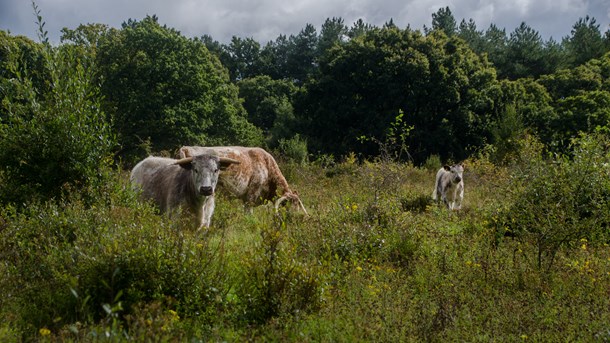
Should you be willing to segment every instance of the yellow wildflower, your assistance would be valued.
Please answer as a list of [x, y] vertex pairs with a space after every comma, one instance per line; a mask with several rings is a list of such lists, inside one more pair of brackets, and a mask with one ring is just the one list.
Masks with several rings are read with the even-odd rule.
[[40, 335], [45, 336], [47, 336], [51, 334], [51, 331], [45, 327], [46, 328], [41, 328], [39, 331]]

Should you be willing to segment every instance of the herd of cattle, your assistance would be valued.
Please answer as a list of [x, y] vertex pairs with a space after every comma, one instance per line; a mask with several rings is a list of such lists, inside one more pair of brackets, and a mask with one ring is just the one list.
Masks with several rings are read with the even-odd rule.
[[[162, 213], [172, 214], [182, 208], [193, 214], [196, 228], [209, 227], [215, 206], [215, 193], [217, 185], [231, 195], [242, 200], [247, 211], [251, 211], [253, 207], [273, 200], [276, 210], [287, 200], [308, 215], [306, 210], [297, 193], [291, 189], [272, 155], [260, 148], [232, 146], [228, 147], [210, 147], [184, 146], [179, 151], [179, 159], [150, 156], [138, 163], [131, 172], [130, 179], [133, 185], [139, 189], [143, 198], [154, 202]], [[434, 200], [442, 200], [450, 210], [460, 210], [464, 192], [463, 179], [463, 164], [452, 166], [445, 166], [438, 171], [434, 191], [432, 196]]]

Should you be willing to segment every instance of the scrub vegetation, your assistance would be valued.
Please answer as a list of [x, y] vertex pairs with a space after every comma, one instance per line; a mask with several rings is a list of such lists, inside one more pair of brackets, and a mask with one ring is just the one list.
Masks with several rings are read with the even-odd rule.
[[[65, 30], [61, 45], [49, 44], [40, 12], [34, 3], [41, 42], [0, 32], [0, 342], [153, 341], [412, 342], [429, 341], [610, 341], [610, 105], [610, 33], [602, 33], [589, 16], [574, 25], [574, 35], [555, 45], [530, 39], [540, 50], [518, 44], [538, 33], [523, 25], [508, 37], [494, 26], [479, 32], [473, 22], [456, 25], [448, 8], [433, 15], [433, 28], [423, 30], [401, 29], [390, 23], [379, 29], [360, 22], [347, 29], [340, 19], [327, 20], [319, 37], [310, 25], [297, 36], [279, 38], [258, 50], [249, 64], [245, 52], [258, 43], [237, 37], [227, 46], [206, 37], [191, 39], [158, 23], [156, 16], [127, 21], [119, 30], [95, 23]], [[195, 231], [187, 218], [161, 216], [151, 203], [141, 201], [129, 183], [128, 174], [134, 163], [150, 154], [170, 157], [182, 145], [257, 145], [274, 153], [285, 176], [310, 213], [264, 205], [247, 212], [240, 201], [219, 192], [210, 230]], [[464, 162], [465, 198], [459, 212], [431, 201], [436, 172], [443, 164]], [[587, 57], [578, 47], [586, 39], [596, 47]], [[539, 53], [516, 59], [517, 52]], [[503, 34], [503, 44], [489, 45]]]

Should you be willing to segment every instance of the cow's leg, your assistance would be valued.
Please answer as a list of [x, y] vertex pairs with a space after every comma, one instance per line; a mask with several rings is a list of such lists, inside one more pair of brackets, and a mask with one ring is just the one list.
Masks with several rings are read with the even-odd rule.
[[463, 186], [459, 187], [458, 193], [456, 197], [457, 206], [456, 209], [459, 210], [461, 209], [461, 205], [463, 200], [464, 192]]
[[449, 208], [451, 208], [450, 201], [448, 200], [446, 192], [443, 192], [441, 198], [442, 198], [442, 202]]
[[207, 228], [210, 226], [211, 222], [211, 218], [213, 214], [215, 207], [215, 200], [214, 195], [212, 195], [207, 197], [201, 209], [200, 224], [199, 228], [205, 227]]

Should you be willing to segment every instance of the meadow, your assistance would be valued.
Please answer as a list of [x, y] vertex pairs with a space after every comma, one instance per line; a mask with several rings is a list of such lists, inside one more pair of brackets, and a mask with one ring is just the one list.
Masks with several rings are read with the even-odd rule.
[[91, 193], [74, 192], [61, 200], [29, 205], [25, 211], [3, 208], [0, 230], [0, 341], [139, 341], [177, 342], [182, 341], [382, 342], [437, 341], [610, 341], [610, 250], [608, 246], [608, 172], [598, 164], [608, 160], [607, 138], [583, 139], [571, 160], [546, 161], [531, 146], [522, 150], [522, 158], [507, 166], [496, 166], [483, 154], [466, 161], [464, 204], [462, 210], [452, 212], [430, 200], [439, 161], [433, 158], [420, 167], [380, 159], [360, 162], [352, 156], [337, 164], [320, 159], [304, 164], [282, 162], [280, 166], [289, 182], [299, 193], [310, 215], [286, 208], [276, 214], [271, 205], [257, 207], [251, 215], [245, 212], [240, 202], [220, 194], [210, 230], [196, 232], [184, 221], [159, 216], [151, 204], [140, 202], [129, 187], [126, 171], [109, 171], [105, 185], [87, 190]]

